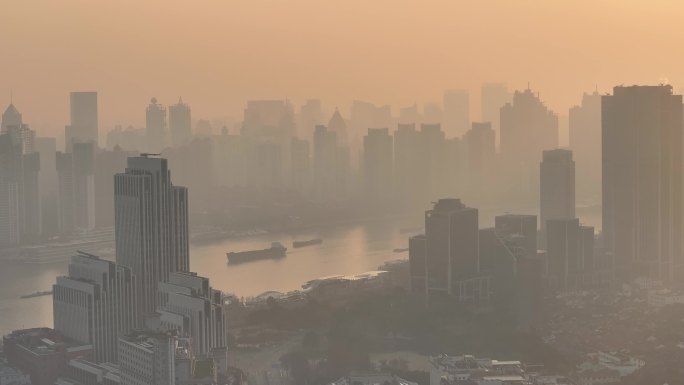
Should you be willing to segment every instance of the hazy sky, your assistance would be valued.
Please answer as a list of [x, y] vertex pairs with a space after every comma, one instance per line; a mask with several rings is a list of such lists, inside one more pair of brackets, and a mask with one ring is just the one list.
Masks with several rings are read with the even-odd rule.
[[97, 90], [100, 98], [100, 125], [103, 132], [116, 123], [143, 125], [145, 106], [153, 95], [166, 105], [176, 101], [180, 95], [193, 107], [193, 118], [239, 117], [246, 99], [290, 97], [296, 104], [309, 97], [321, 97], [327, 107], [346, 106], [355, 98], [401, 106], [440, 99], [444, 88], [470, 88], [475, 112], [479, 116], [479, 85], [487, 81], [507, 81], [511, 88], [525, 88], [528, 82], [553, 109], [565, 114], [569, 105], [577, 103], [583, 90], [608, 91], [614, 84], [656, 83], [665, 78], [678, 86], [684, 77], [684, 2], [677, 0], [545, 0], [476, 1], [330, 0], [119, 0], [115, 1], [71, 0], [3, 0], [0, 6], [0, 44], [3, 62], [0, 66], [0, 104], [4, 107], [9, 101], [10, 88], [14, 90], [14, 100], [26, 120], [42, 134], [61, 135], [68, 118], [68, 92], [74, 90]]

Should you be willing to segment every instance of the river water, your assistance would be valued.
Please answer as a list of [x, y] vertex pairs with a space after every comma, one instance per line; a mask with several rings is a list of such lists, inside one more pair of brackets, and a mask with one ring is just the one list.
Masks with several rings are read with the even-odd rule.
[[[395, 253], [392, 249], [408, 247], [408, 237], [412, 234], [401, 234], [400, 229], [422, 226], [422, 216], [398, 220], [377, 220], [360, 223], [322, 226], [307, 230], [225, 240], [205, 245], [192, 245], [190, 251], [190, 269], [210, 278], [211, 285], [216, 289], [246, 297], [253, 296], [272, 290], [283, 292], [300, 289], [303, 283], [316, 278], [334, 275], [352, 275], [376, 269], [386, 261], [409, 257], [407, 253]], [[42, 264], [31, 264], [6, 260], [0, 262], [0, 336], [22, 327], [52, 326], [52, 296], [46, 296], [19, 300], [19, 296], [37, 291], [51, 289], [56, 276], [65, 274], [68, 260]], [[277, 260], [264, 260], [230, 266], [226, 262], [226, 252], [266, 248], [276, 241], [282, 242], [288, 248], [287, 257]], [[503, 214], [503, 210], [480, 210], [480, 227], [492, 226], [494, 215]], [[293, 240], [305, 240], [314, 238], [323, 238], [323, 244], [294, 249], [290, 246]], [[596, 226], [599, 216], [591, 215], [582, 219], [585, 223]]]

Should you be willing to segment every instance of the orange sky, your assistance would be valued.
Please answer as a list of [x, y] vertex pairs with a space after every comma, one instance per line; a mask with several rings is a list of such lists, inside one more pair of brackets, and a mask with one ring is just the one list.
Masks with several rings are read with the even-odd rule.
[[346, 107], [353, 98], [396, 106], [439, 100], [444, 88], [470, 88], [475, 118], [479, 117], [479, 85], [487, 81], [505, 81], [513, 88], [525, 88], [528, 80], [550, 106], [564, 115], [570, 105], [578, 102], [584, 90], [608, 91], [615, 84], [656, 83], [665, 77], [676, 86], [684, 81], [684, 2], [677, 0], [474, 0], [470, 1], [448, 0], [119, 0], [115, 1], [71, 0], [6, 0], [0, 7], [0, 105], [9, 103], [10, 88], [25, 120], [43, 135], [61, 135], [68, 118], [68, 92], [74, 90], [97, 90], [100, 98], [100, 125], [103, 133], [116, 123], [143, 125], [145, 107], [151, 95], [168, 105], [181, 96], [193, 107], [193, 118], [215, 118], [231, 115], [239, 117], [246, 99], [290, 97], [296, 104], [309, 97], [321, 97], [327, 107]]

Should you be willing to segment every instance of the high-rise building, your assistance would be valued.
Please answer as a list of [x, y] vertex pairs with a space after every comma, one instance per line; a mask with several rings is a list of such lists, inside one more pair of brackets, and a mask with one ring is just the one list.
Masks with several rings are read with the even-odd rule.
[[176, 331], [179, 337], [190, 338], [193, 355], [207, 355], [215, 348], [224, 348], [226, 344], [226, 321], [221, 292], [212, 288], [208, 278], [199, 276], [195, 273], [179, 272], [171, 272], [168, 281], [159, 283], [160, 306], [156, 314], [148, 320], [148, 326], [168, 331]]
[[158, 284], [168, 280], [169, 272], [189, 271], [188, 195], [186, 187], [173, 186], [166, 159], [145, 155], [138, 157], [129, 157], [125, 172], [114, 176], [115, 200], [115, 242], [117, 263], [130, 268], [135, 276], [139, 308], [137, 313], [140, 317], [157, 309], [158, 301]]
[[503, 83], [488, 83], [481, 86], [481, 120], [484, 122], [491, 122], [493, 128], [498, 135], [500, 126], [500, 108], [510, 102], [512, 98], [511, 94], [508, 90], [507, 85]]
[[471, 193], [473, 197], [481, 197], [487, 194], [493, 187], [495, 167], [496, 147], [495, 141], [496, 135], [489, 122], [479, 123], [474, 121], [470, 130], [466, 132], [463, 139], [467, 155], [467, 174]]
[[337, 136], [335, 132], [331, 132], [326, 126], [318, 125], [315, 130], [313, 140], [313, 167], [314, 189], [314, 198], [321, 200], [325, 200], [330, 199], [336, 195], [338, 164], [338, 147]]
[[586, 204], [599, 204], [601, 192], [601, 97], [597, 91], [591, 94], [583, 94], [581, 105], [570, 108], [569, 113], [569, 142], [570, 148], [573, 152], [576, 165], [576, 178], [577, 198]]
[[546, 252], [547, 264], [546, 273], [552, 287], [560, 290], [577, 288], [587, 282], [593, 273], [594, 261], [594, 228], [580, 225], [578, 218], [573, 219], [551, 219], [547, 222], [546, 239], [547, 254]]
[[0, 134], [0, 245], [6, 246], [18, 244], [21, 240], [21, 213], [22, 203], [21, 196], [22, 168], [21, 163], [22, 159], [21, 146], [16, 144], [13, 140], [10, 134]]
[[395, 194], [399, 202], [409, 206], [418, 207], [424, 207], [428, 202], [421, 202], [423, 195], [428, 173], [425, 172], [425, 159], [422, 155], [421, 147], [416, 144], [420, 144], [420, 134], [413, 123], [409, 124], [399, 124], [394, 134], [394, 160]]
[[616, 86], [612, 95], [602, 96], [602, 109], [603, 219], [602, 223], [604, 247], [613, 254], [615, 267], [622, 276], [644, 276], [668, 282], [681, 279], [683, 269], [681, 240], [682, 236], [682, 121], [682, 95], [673, 95], [672, 86]]
[[363, 141], [363, 155], [362, 164], [364, 188], [367, 197], [373, 200], [380, 200], [387, 201], [391, 196], [393, 189], [393, 138], [389, 133], [388, 128], [370, 128]]
[[175, 357], [178, 340], [171, 332], [136, 331], [120, 337], [118, 341], [119, 353], [120, 385], [175, 385]]
[[5, 133], [10, 126], [21, 126], [23, 123], [22, 115], [11, 102], [2, 115], [2, 118], [0, 126], [0, 133]]
[[437, 102], [430, 102], [424, 104], [423, 108], [422, 121], [423, 123], [436, 124], [442, 124], [443, 120], [443, 112], [441, 104]]
[[537, 202], [539, 190], [538, 168], [539, 157], [542, 151], [558, 148], [558, 117], [542, 103], [537, 94], [533, 93], [529, 88], [524, 91], [516, 91], [511, 102], [500, 108], [500, 150], [503, 169], [499, 175], [505, 189], [508, 193], [508, 200], [521, 199], [528, 203]]
[[293, 189], [301, 193], [307, 193], [310, 191], [311, 183], [311, 159], [309, 142], [303, 139], [293, 138], [291, 146], [292, 168], [290, 184]]
[[135, 280], [130, 269], [85, 253], [80, 252], [72, 258], [68, 268], [68, 275], [58, 277], [53, 289], [53, 306], [54, 328], [71, 339], [92, 345], [96, 362], [117, 362], [118, 336], [133, 329], [137, 320], [136, 307], [137, 296], [135, 288]]
[[543, 159], [540, 165], [540, 226], [543, 234], [546, 228], [546, 222], [550, 219], [571, 219], [575, 218], [575, 164], [572, 151], [563, 149], [557, 149], [553, 150], [543, 151]]
[[169, 128], [171, 139], [171, 143], [175, 148], [183, 145], [189, 143], [192, 138], [191, 111], [190, 107], [182, 101], [182, 97], [177, 104], [169, 106]]
[[298, 136], [308, 141], [312, 140], [314, 130], [317, 125], [325, 124], [322, 106], [320, 99], [308, 99], [302, 107], [301, 107], [299, 115], [299, 123]]
[[94, 176], [95, 204], [96, 210], [95, 221], [96, 227], [101, 228], [114, 227], [114, 180], [113, 175], [125, 168], [128, 156], [133, 156], [134, 152], [124, 151], [118, 146], [111, 150], [99, 149], [96, 153], [95, 157]]
[[37, 137], [34, 144], [35, 150], [39, 155], [40, 166], [39, 179], [39, 191], [41, 199], [40, 206], [42, 212], [41, 217], [41, 229], [44, 236], [50, 237], [58, 234], [58, 185], [56, 161], [56, 138], [50, 137]]
[[147, 146], [147, 151], [154, 153], [160, 153], [166, 146], [167, 113], [166, 108], [157, 102], [157, 99], [153, 97], [150, 102], [146, 110], [146, 124]]
[[65, 148], [68, 153], [73, 142], [94, 142], [96, 148], [99, 144], [98, 125], [98, 113], [97, 92], [70, 92], [70, 124], [65, 129]]
[[76, 230], [89, 230], [95, 228], [95, 142], [72, 142], [71, 152], [65, 153], [57, 152], [57, 165], [59, 201], [59, 226], [61, 234], [69, 234]]
[[[464, 90], [449, 90], [444, 93], [443, 102], [443, 115], [442, 124], [448, 137], [461, 137], [470, 127], [470, 105], [468, 92]], [[435, 122], [426, 122], [429, 123], [437, 123]]]
[[420, 135], [420, 139], [417, 144], [420, 152], [420, 158], [424, 159], [421, 172], [425, 174], [425, 178], [423, 186], [421, 187], [424, 197], [421, 201], [429, 202], [449, 194], [449, 178], [454, 175], [452, 165], [448, 163], [448, 147], [444, 132], [439, 124], [421, 124]]
[[453, 295], [460, 298], [473, 295], [473, 289], [468, 293], [463, 293], [460, 283], [476, 276], [479, 270], [478, 227], [478, 210], [466, 206], [458, 199], [440, 199], [431, 210], [425, 211], [425, 260], [426, 288], [428, 296], [443, 294]]

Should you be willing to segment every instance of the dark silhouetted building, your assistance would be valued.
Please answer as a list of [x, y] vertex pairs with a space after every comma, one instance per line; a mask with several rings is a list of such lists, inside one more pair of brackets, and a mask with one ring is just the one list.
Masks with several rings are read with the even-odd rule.
[[550, 219], [572, 219], [576, 217], [575, 212], [575, 164], [572, 151], [563, 149], [557, 149], [553, 150], [543, 151], [543, 159], [540, 165], [540, 225], [542, 233], [546, 230], [546, 221]]
[[498, 131], [500, 127], [500, 108], [510, 102], [511, 102], [512, 96], [508, 89], [506, 84], [502, 83], [491, 83], [482, 85], [481, 90], [481, 120], [492, 124], [492, 129]]
[[65, 143], [66, 151], [70, 153], [72, 142], [94, 142], [96, 148], [99, 143], [98, 108], [97, 92], [71, 92], [70, 97], [70, 125], [66, 126], [65, 131]]
[[546, 246], [546, 253], [547, 262], [546, 273], [551, 287], [560, 290], [568, 290], [580, 288], [588, 281], [593, 273], [594, 259], [594, 227], [580, 226], [579, 219], [550, 219], [547, 223]]
[[613, 95], [602, 96], [603, 218], [602, 223], [604, 247], [613, 254], [616, 268], [621, 276], [639, 275], [670, 282], [682, 279], [682, 171], [682, 95], [673, 95], [672, 86], [619, 86], [614, 88]]

